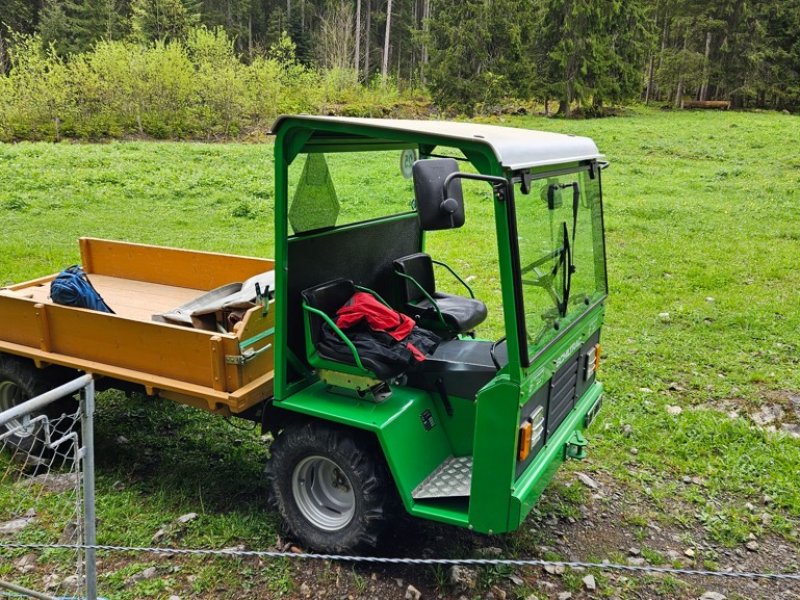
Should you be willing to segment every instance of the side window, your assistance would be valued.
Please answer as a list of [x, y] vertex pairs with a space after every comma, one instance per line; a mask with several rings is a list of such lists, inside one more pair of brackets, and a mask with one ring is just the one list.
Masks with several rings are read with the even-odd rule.
[[401, 152], [397, 150], [376, 152], [345, 152], [325, 154], [317, 153], [298, 156], [289, 169], [289, 195], [291, 199], [289, 210], [289, 219], [292, 230], [295, 234], [374, 219], [413, 211], [413, 184], [410, 178], [406, 178], [401, 163]]

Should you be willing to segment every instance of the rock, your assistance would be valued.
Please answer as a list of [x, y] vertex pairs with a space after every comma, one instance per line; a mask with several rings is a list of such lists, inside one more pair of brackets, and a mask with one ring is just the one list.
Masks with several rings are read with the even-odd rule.
[[24, 573], [34, 570], [36, 568], [37, 558], [35, 554], [29, 553], [16, 560], [13, 565], [19, 570]]
[[515, 586], [520, 586], [524, 585], [524, 580], [516, 574], [512, 574], [508, 576], [508, 578]]
[[495, 598], [499, 600], [506, 600], [507, 596], [507, 594], [504, 590], [497, 586], [492, 586], [491, 591]]
[[627, 560], [627, 564], [630, 566], [639, 567], [645, 566], [647, 561], [642, 557], [629, 557]]
[[117, 444], [120, 445], [125, 445], [129, 444], [129, 439], [122, 435], [119, 435], [116, 439]]
[[773, 517], [768, 513], [765, 512], [760, 515], [760, 519], [763, 525], [768, 526], [772, 525]]
[[639, 390], [641, 392], [647, 394], [653, 393], [653, 390], [647, 387], [640, 387]]
[[57, 588], [61, 584], [61, 580], [58, 575], [54, 574], [49, 575], [45, 576], [43, 581], [46, 592], [47, 591]]
[[745, 544], [745, 548], [749, 551], [752, 552], [756, 552], [758, 551], [760, 546], [759, 546], [758, 542], [754, 541], [750, 541]]
[[79, 476], [75, 473], [65, 473], [59, 474], [43, 473], [30, 479], [24, 480], [20, 483], [26, 487], [34, 485], [39, 485], [45, 490], [57, 494], [59, 494], [76, 488]]
[[31, 523], [35, 520], [35, 517], [23, 517], [0, 523], [0, 534], [8, 534], [12, 535], [20, 532], [26, 528]]
[[783, 423], [781, 426], [781, 430], [789, 435], [794, 438], [800, 438], [800, 424], [794, 423]]
[[135, 574], [132, 578], [132, 582], [138, 582], [151, 579], [155, 576], [157, 571], [155, 567], [149, 567], [139, 573]]
[[409, 584], [407, 588], [404, 596], [405, 600], [420, 600], [422, 595], [420, 591], [415, 587], [413, 585]]
[[198, 517], [197, 513], [191, 512], [178, 517], [177, 522], [183, 524], [188, 523], [197, 519]]
[[562, 575], [566, 570], [565, 566], [561, 565], [545, 565], [543, 570], [549, 574], [558, 575]]
[[168, 600], [181, 600], [180, 596], [176, 595], [172, 595], [168, 597]]
[[666, 555], [668, 559], [672, 562], [679, 560], [681, 559], [680, 553], [676, 551], [671, 549], [666, 552]]
[[497, 547], [485, 547], [477, 550], [477, 554], [481, 557], [498, 557], [502, 555], [502, 549]]
[[587, 590], [592, 591], [596, 590], [596, 582], [594, 576], [591, 574], [585, 576], [582, 580], [583, 584]]
[[780, 422], [784, 416], [784, 412], [781, 406], [773, 404], [768, 404], [761, 407], [759, 411], [751, 415], [751, 418], [756, 425], [765, 426], [775, 422]]
[[477, 586], [478, 574], [476, 570], [454, 564], [449, 571], [449, 580], [451, 584], [460, 589], [465, 590], [472, 590]]
[[681, 414], [683, 409], [679, 406], [673, 405], [667, 405], [666, 408], [667, 413], [671, 415], [677, 415]]
[[586, 486], [593, 490], [598, 490], [600, 486], [596, 481], [586, 474], [581, 472], [577, 472], [576, 474], [579, 480]]
[[163, 528], [161, 528], [152, 536], [151, 541], [153, 543], [157, 543], [163, 540], [163, 538], [167, 536], [167, 531]]
[[630, 453], [635, 456], [638, 455], [639, 451], [638, 449], [639, 448], [634, 447], [630, 448]]
[[630, 437], [633, 431], [633, 429], [631, 425], [627, 424], [624, 424], [622, 432], [625, 437]]
[[695, 557], [695, 553], [694, 549], [690, 548], [688, 548], [684, 551], [684, 555], [690, 558], [694, 558]]
[[755, 507], [752, 503], [748, 502], [747, 501], [744, 506], [747, 511], [753, 512], [755, 511]]
[[710, 591], [706, 591], [700, 596], [699, 600], [726, 600], [726, 596], [721, 593], [717, 592]]
[[310, 587], [307, 583], [303, 582], [300, 587], [299, 591], [301, 595], [307, 598], [311, 597], [312, 593], [312, 591]]
[[640, 549], [635, 547], [632, 547], [628, 549], [628, 552], [630, 556], [638, 556], [642, 553]]
[[572, 593], [567, 591], [563, 592], [560, 592], [557, 596], [558, 600], [570, 600], [572, 597]]
[[662, 323], [667, 324], [671, 323], [671, 316], [669, 312], [660, 312], [658, 316], [659, 319]]

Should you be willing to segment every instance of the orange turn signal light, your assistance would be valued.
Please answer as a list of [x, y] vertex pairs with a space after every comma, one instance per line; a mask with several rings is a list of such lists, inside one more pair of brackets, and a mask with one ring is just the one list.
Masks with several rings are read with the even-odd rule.
[[520, 438], [518, 448], [519, 448], [518, 453], [519, 460], [522, 461], [526, 459], [530, 453], [531, 449], [532, 428], [532, 424], [530, 421], [526, 421], [520, 428], [519, 433]]

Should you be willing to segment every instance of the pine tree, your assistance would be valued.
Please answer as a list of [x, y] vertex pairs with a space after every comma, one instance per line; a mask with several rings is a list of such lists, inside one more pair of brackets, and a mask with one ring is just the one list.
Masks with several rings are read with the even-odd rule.
[[131, 27], [134, 38], [143, 43], [159, 40], [168, 41], [178, 39], [185, 39], [190, 28], [199, 24], [199, 10], [197, 4], [178, 0], [133, 0], [131, 7]]
[[40, 16], [39, 32], [45, 46], [53, 46], [59, 55], [66, 55], [70, 50], [70, 33], [68, 20], [61, 0], [46, 0]]

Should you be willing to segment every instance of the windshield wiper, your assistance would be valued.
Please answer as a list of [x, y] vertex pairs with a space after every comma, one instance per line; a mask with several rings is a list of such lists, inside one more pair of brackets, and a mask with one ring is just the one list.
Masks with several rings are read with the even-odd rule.
[[571, 279], [572, 275], [575, 271], [573, 260], [572, 248], [570, 243], [568, 227], [566, 222], [562, 222], [563, 244], [563, 250], [561, 253], [559, 262], [554, 270], [554, 277], [559, 267], [563, 269], [562, 280], [562, 290], [561, 299], [558, 306], [559, 312], [562, 317], [566, 316], [571, 286]]

